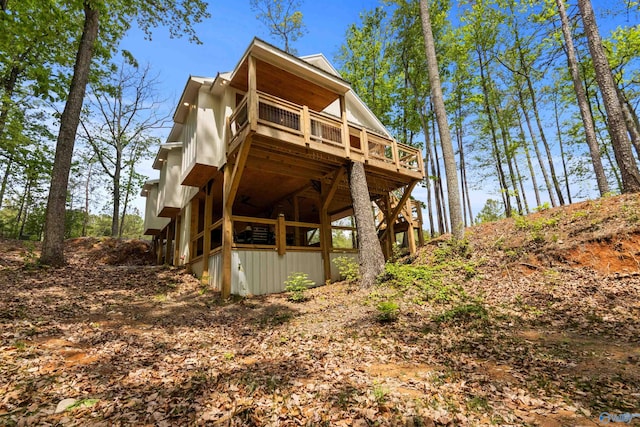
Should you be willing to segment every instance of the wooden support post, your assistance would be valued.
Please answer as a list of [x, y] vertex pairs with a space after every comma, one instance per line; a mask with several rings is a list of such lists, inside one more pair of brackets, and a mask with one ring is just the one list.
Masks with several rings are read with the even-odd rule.
[[425, 242], [424, 238], [423, 225], [422, 207], [418, 204], [417, 208], [418, 230], [418, 242], [420, 246], [424, 246]]
[[256, 59], [252, 55], [248, 55], [248, 83], [247, 100], [248, 116], [250, 129], [253, 131], [257, 130], [257, 127], [259, 115], [258, 108], [259, 110], [259, 101], [257, 91]]
[[324, 181], [321, 189], [320, 218], [321, 229], [320, 230], [320, 241], [323, 259], [324, 276], [326, 281], [331, 279], [331, 265], [330, 256], [332, 243], [331, 228], [331, 222], [330, 217], [328, 214], [328, 209], [332, 200], [345, 173], [345, 167], [340, 167], [335, 173], [330, 186], [326, 186]]
[[191, 266], [191, 262], [197, 255], [197, 241], [195, 241], [195, 237], [198, 233], [198, 226], [199, 218], [198, 220], [199, 212], [199, 207], [200, 199], [194, 198], [191, 203], [191, 219], [190, 223], [189, 244], [189, 263]]
[[409, 197], [405, 204], [405, 213], [404, 215], [408, 223], [407, 231], [407, 238], [409, 253], [413, 255], [416, 251], [416, 241], [415, 237], [413, 216], [412, 209], [412, 201]]
[[169, 265], [173, 265], [173, 240], [175, 232], [175, 220], [171, 220], [167, 227], [166, 249], [165, 252], [165, 263]]
[[[299, 201], [298, 197], [294, 195], [293, 198], [294, 217], [294, 221], [298, 222], [300, 221], [299, 208]], [[294, 245], [299, 246], [301, 245], [300, 236], [301, 238], [300, 227], [295, 227], [294, 230]]]
[[393, 253], [393, 244], [395, 239], [394, 224], [394, 217], [391, 211], [391, 198], [389, 194], [384, 195], [385, 200], [386, 212], [384, 212], [386, 227], [381, 238], [383, 239], [386, 237], [385, 245], [386, 249], [386, 258], [390, 258]]
[[175, 235], [174, 240], [175, 244], [173, 258], [173, 266], [177, 266], [181, 265], [181, 255], [180, 246], [182, 241], [181, 236], [182, 217], [182, 213], [176, 217]]
[[201, 279], [201, 283], [207, 285], [209, 284], [209, 255], [211, 248], [211, 236], [210, 227], [212, 223], [213, 209], [213, 193], [212, 189], [213, 185], [213, 181], [211, 180], [205, 184], [205, 197], [204, 220], [203, 252], [203, 271]]
[[340, 103], [342, 126], [342, 138], [345, 149], [345, 158], [350, 160], [350, 139], [348, 121], [347, 117], [347, 113], [346, 100], [344, 95], [341, 95], [339, 99], [340, 99]]
[[233, 201], [229, 201], [229, 192], [231, 185], [232, 170], [228, 162], [224, 170], [224, 181], [223, 186], [224, 190], [222, 220], [223, 218], [222, 229], [222, 277], [220, 285], [222, 300], [226, 299], [230, 296], [232, 276], [231, 272], [232, 258], [233, 231], [232, 214], [232, 209]]
[[277, 217], [276, 232], [276, 244], [278, 252], [278, 255], [282, 256], [286, 254], [286, 234], [285, 215], [281, 213]]
[[[405, 187], [405, 191], [404, 191], [403, 195], [396, 206], [391, 211], [391, 206], [387, 204], [393, 222], [395, 223], [395, 221], [400, 211], [403, 207], [410, 195], [413, 189], [418, 181], [413, 181]], [[390, 230], [388, 225], [387, 228], [383, 233], [383, 235], [379, 238], [383, 239]], [[395, 238], [395, 236], [392, 237]]]

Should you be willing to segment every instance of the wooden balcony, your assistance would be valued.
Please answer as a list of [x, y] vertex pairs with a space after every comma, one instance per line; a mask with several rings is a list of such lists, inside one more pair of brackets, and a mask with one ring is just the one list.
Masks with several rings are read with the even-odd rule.
[[232, 153], [251, 131], [256, 134], [331, 155], [362, 162], [372, 168], [406, 176], [412, 179], [423, 179], [423, 161], [419, 149], [401, 143], [370, 130], [351, 123], [344, 123], [334, 116], [310, 110], [307, 106], [298, 105], [265, 93], [257, 92], [257, 101], [255, 118], [251, 121], [250, 107], [253, 100], [245, 96], [228, 120], [228, 141], [227, 152]]

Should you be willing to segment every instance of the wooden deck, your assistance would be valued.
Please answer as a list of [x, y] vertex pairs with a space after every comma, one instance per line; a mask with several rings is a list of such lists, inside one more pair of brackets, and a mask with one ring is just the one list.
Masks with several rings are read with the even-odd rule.
[[401, 174], [413, 179], [423, 179], [423, 162], [420, 149], [399, 143], [392, 139], [351, 123], [344, 122], [333, 116], [310, 110], [307, 106], [299, 105], [257, 91], [257, 113], [252, 123], [249, 112], [252, 101], [249, 96], [245, 96], [228, 120], [228, 139], [227, 152], [232, 153], [251, 131], [259, 135], [275, 139], [323, 153], [362, 162], [367, 166], [396, 174]]

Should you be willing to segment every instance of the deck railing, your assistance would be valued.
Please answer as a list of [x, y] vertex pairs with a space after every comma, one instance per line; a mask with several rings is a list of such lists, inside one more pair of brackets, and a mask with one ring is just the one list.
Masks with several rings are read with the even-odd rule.
[[[406, 145], [362, 127], [349, 123], [347, 132], [343, 132], [343, 121], [328, 114], [309, 110], [307, 106], [298, 105], [262, 92], [258, 92], [257, 120], [256, 124], [280, 131], [293, 137], [288, 140], [319, 150], [336, 154], [343, 150], [345, 157], [357, 159], [385, 169], [423, 174], [423, 164], [420, 149]], [[243, 130], [249, 125], [248, 105], [250, 101], [246, 95], [229, 118], [229, 130], [228, 148], [234, 146]], [[349, 137], [349, 141], [344, 141], [345, 135]]]

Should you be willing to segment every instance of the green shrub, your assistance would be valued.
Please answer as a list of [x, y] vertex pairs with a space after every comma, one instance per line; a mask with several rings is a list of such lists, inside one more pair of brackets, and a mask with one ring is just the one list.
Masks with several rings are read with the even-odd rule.
[[378, 314], [377, 319], [381, 322], [392, 322], [398, 319], [399, 311], [399, 306], [396, 302], [392, 301], [380, 301], [377, 306]]
[[434, 317], [435, 322], [446, 322], [455, 321], [464, 323], [475, 320], [483, 320], [487, 319], [487, 309], [479, 302], [475, 301], [470, 303], [460, 304], [453, 307], [447, 310], [443, 313]]
[[354, 283], [360, 279], [359, 265], [353, 258], [345, 256], [341, 256], [334, 259], [333, 262], [338, 269], [341, 279], [342, 279], [350, 283]]
[[295, 272], [290, 274], [285, 282], [285, 291], [289, 293], [288, 300], [295, 302], [300, 302], [304, 301], [308, 299], [304, 292], [310, 287], [314, 285], [313, 281], [309, 279], [306, 273]]

